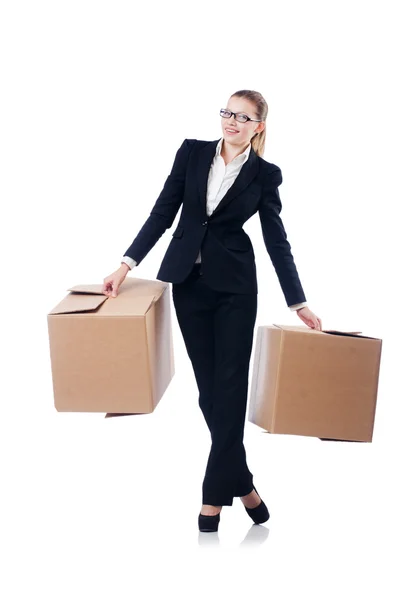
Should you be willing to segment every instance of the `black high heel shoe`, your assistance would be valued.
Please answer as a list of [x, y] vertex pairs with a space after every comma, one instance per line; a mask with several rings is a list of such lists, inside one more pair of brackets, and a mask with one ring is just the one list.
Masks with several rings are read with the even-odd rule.
[[220, 520], [220, 513], [213, 515], [202, 515], [200, 511], [198, 519], [199, 530], [203, 532], [214, 532], [218, 531], [218, 527]]
[[[260, 503], [257, 507], [249, 508], [244, 505], [245, 509], [256, 525], [257, 524], [264, 523], [269, 519], [270, 515], [268, 510], [265, 504], [262, 499]], [[253, 489], [257, 492], [258, 496], [260, 496], [254, 485]]]

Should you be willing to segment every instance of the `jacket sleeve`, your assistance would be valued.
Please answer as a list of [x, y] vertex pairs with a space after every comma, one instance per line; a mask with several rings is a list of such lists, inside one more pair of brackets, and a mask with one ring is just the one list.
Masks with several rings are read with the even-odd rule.
[[306, 298], [299, 277], [285, 229], [280, 214], [282, 209], [282, 205], [278, 189], [282, 182], [282, 175], [281, 171], [278, 167], [268, 175], [262, 191], [262, 195], [258, 211], [260, 219], [262, 232], [265, 245], [275, 270], [288, 306], [306, 302]]
[[149, 216], [143, 225], [133, 241], [123, 255], [133, 258], [137, 266], [154, 246], [167, 229], [171, 227], [181, 205], [183, 200], [186, 172], [188, 161], [195, 139], [185, 139], [176, 153], [172, 167], [161, 192], [150, 212]]

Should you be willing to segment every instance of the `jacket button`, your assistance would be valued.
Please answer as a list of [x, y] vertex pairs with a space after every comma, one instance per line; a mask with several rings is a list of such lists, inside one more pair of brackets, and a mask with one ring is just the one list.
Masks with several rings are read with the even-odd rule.
[[203, 227], [205, 225], [207, 225], [208, 221], [206, 221], [202, 223]]

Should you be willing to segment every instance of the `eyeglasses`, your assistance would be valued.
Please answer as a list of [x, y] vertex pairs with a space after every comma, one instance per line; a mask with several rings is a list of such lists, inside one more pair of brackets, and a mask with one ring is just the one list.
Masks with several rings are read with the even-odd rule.
[[244, 123], [248, 121], [252, 121], [261, 122], [261, 120], [253, 119], [244, 113], [235, 113], [229, 110], [225, 109], [220, 109], [220, 116], [224, 118], [230, 118], [232, 114], [238, 122]]

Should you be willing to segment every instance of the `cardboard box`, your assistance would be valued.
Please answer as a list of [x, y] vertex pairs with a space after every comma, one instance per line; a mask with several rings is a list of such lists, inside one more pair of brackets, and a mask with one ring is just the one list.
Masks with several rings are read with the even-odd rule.
[[332, 330], [317, 331], [306, 326], [291, 326], [274, 324], [270, 326], [259, 326], [257, 330], [248, 413], [248, 420], [272, 433], [311, 436], [329, 439], [372, 442], [377, 396], [382, 340], [362, 335], [358, 332], [347, 332]]
[[70, 293], [56, 306], [47, 315], [55, 408], [59, 411], [90, 412], [100, 412], [124, 414], [153, 412], [167, 388], [175, 372], [171, 325], [170, 290], [168, 283], [131, 277], [124, 280], [116, 297], [109, 297], [101, 293], [102, 284], [77, 285], [69, 289]]

